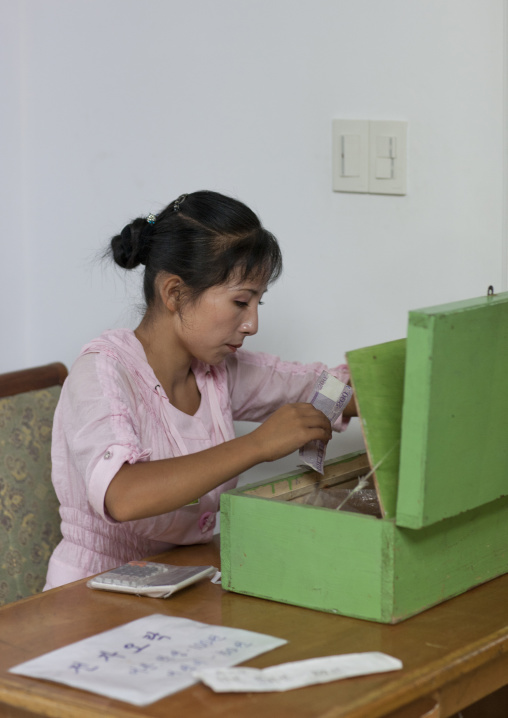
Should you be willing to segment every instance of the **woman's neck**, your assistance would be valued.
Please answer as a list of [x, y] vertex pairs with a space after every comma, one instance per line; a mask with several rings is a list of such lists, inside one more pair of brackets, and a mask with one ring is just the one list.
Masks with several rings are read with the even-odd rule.
[[143, 346], [148, 362], [171, 403], [185, 413], [194, 414], [200, 406], [200, 396], [191, 367], [192, 358], [181, 346], [178, 341], [171, 322], [171, 317], [165, 318], [153, 319], [145, 317], [133, 332]]

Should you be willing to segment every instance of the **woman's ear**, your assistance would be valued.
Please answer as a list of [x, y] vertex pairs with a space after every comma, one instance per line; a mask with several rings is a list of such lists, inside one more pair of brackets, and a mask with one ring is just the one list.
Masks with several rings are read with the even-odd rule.
[[172, 312], [178, 312], [181, 306], [181, 297], [184, 285], [183, 282], [179, 276], [171, 274], [167, 274], [160, 278], [159, 291], [162, 302], [167, 309]]

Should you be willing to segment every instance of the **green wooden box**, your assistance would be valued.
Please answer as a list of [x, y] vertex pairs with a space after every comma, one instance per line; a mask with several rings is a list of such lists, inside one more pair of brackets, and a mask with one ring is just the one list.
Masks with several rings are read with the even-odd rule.
[[[409, 312], [408, 338], [347, 353], [367, 451], [326, 462], [325, 476], [301, 470], [224, 493], [221, 499], [221, 541], [222, 585], [226, 590], [370, 620], [393, 624], [508, 571], [508, 333], [508, 293]], [[341, 510], [305, 503], [311, 497], [349, 491], [371, 467], [375, 467], [372, 480], [379, 501], [378, 516], [353, 512], [347, 502]]]

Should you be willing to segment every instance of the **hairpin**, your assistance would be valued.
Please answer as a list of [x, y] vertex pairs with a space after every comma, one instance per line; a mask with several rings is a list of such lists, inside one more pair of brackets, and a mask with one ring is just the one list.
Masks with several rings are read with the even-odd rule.
[[188, 195], [186, 194], [181, 194], [174, 202], [173, 212], [178, 212], [180, 209], [181, 204], [184, 202]]
[[156, 220], [156, 216], [152, 213], [151, 213], [147, 216], [146, 221], [151, 225], [153, 225], [154, 224]]

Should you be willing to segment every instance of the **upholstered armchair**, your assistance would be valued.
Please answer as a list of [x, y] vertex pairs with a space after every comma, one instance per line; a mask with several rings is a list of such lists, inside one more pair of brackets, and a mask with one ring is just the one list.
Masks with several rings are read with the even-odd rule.
[[36, 368], [0, 374], [0, 605], [34, 594], [43, 589], [49, 558], [60, 537], [59, 504], [51, 482], [51, 460], [50, 456], [53, 415], [67, 371], [63, 364], [56, 363]]

